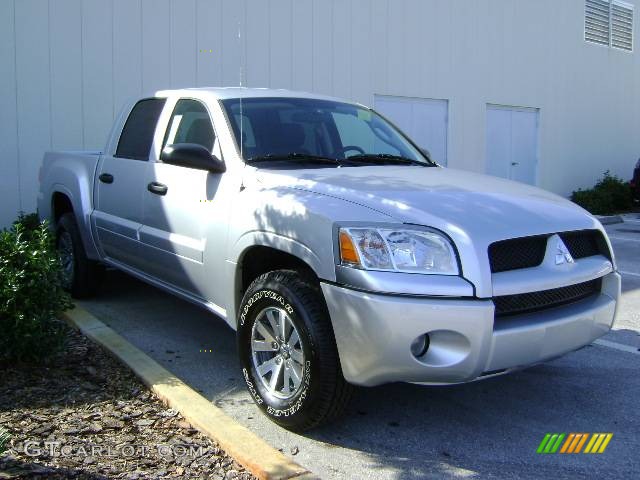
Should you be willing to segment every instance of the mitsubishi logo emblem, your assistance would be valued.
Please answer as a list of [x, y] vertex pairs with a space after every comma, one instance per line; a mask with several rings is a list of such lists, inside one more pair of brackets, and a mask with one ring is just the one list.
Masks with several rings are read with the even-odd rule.
[[558, 238], [557, 245], [556, 244], [555, 264], [560, 265], [565, 263], [569, 264], [574, 263], [574, 259], [569, 251], [566, 246], [562, 239]]

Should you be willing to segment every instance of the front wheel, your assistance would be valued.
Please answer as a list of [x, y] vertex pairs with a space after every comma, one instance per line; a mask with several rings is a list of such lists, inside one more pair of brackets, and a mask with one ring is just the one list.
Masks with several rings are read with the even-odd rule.
[[284, 428], [295, 431], [304, 431], [336, 418], [345, 410], [351, 396], [352, 388], [343, 378], [333, 332], [325, 303], [318, 289], [308, 280], [295, 271], [282, 270], [263, 274], [252, 283], [243, 297], [238, 320], [238, 348], [245, 381], [254, 401], [269, 418]]

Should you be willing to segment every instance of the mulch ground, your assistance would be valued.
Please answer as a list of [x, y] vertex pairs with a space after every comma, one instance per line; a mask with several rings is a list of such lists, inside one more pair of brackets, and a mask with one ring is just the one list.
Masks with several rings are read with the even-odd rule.
[[227, 479], [249, 479], [254, 478], [221, 450], [214, 442], [191, 427], [177, 412], [167, 408], [121, 363], [75, 330], [69, 329], [65, 350], [41, 366], [25, 365], [0, 367], [0, 426], [10, 431], [11, 437], [7, 450], [0, 458], [0, 478], [95, 479], [111, 478], [140, 479], [179, 478]]

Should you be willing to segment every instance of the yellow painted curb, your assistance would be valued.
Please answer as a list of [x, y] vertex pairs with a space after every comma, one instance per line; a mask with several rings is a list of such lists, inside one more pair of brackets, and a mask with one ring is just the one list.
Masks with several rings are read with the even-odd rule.
[[63, 318], [92, 340], [103, 346], [124, 363], [162, 400], [171, 408], [178, 411], [196, 428], [217, 442], [222, 449], [250, 472], [261, 480], [283, 480], [287, 479], [306, 480], [319, 478], [306, 469], [294, 462], [226, 414], [204, 397], [195, 391], [170, 372], [84, 309], [77, 307], [64, 313]]

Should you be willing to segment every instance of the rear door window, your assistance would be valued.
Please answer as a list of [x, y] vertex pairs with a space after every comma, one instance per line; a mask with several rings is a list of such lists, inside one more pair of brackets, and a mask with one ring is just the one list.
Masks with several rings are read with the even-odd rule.
[[132, 110], [123, 128], [118, 144], [115, 156], [121, 158], [125, 158], [139, 160], [148, 160], [158, 119], [165, 104], [166, 99], [160, 98], [143, 99], [137, 103]]

